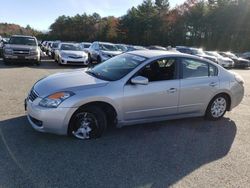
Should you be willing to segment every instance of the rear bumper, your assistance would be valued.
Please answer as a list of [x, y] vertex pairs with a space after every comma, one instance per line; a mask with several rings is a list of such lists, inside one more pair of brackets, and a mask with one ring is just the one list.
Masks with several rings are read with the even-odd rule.
[[244, 86], [236, 82], [232, 82], [234, 83], [231, 83], [231, 91], [232, 95], [231, 100], [231, 105], [230, 110], [231, 110], [237, 106], [241, 103], [244, 97]]

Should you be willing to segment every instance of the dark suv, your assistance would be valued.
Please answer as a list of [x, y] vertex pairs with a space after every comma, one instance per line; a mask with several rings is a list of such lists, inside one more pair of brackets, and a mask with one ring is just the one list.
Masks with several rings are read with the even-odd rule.
[[40, 54], [40, 49], [38, 45], [37, 39], [35, 37], [29, 36], [15, 35], [11, 37], [8, 43], [4, 46], [3, 51], [3, 55], [4, 61], [7, 65], [8, 64], [12, 62], [29, 62], [34, 63], [38, 65], [40, 64], [41, 57]]

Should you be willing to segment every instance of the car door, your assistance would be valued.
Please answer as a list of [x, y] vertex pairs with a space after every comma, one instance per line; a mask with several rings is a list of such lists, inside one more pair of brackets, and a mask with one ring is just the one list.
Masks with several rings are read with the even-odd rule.
[[179, 113], [198, 113], [202, 112], [206, 109], [208, 104], [211, 99], [215, 94], [219, 87], [218, 71], [217, 67], [205, 61], [189, 58], [181, 58], [181, 64], [180, 68], [181, 72], [180, 88], [179, 107]]
[[125, 121], [151, 118], [165, 116], [175, 114], [177, 113], [178, 106], [179, 86], [180, 82], [177, 76], [177, 63], [175, 58], [164, 58], [149, 64], [139, 71], [134, 77], [139, 76], [145, 77], [149, 79], [149, 83], [146, 85], [134, 85], [129, 81], [124, 87], [123, 107], [124, 117]]

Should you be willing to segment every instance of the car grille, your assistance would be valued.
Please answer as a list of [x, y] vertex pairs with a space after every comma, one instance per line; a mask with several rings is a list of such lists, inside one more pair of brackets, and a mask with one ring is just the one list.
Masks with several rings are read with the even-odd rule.
[[83, 57], [79, 56], [69, 56], [69, 58], [76, 59], [81, 59]]
[[77, 62], [71, 61], [67, 61], [68, 64], [84, 64], [84, 62], [82, 61]]
[[14, 51], [13, 49], [13, 54], [16, 55], [27, 55], [31, 52], [28, 50], [15, 49]]
[[38, 98], [38, 94], [36, 93], [34, 89], [33, 88], [30, 92], [29, 97], [28, 95], [28, 99], [32, 102], [37, 98]]

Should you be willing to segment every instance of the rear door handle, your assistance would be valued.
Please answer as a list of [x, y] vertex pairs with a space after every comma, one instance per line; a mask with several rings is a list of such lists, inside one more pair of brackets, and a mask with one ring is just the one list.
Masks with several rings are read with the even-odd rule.
[[177, 92], [177, 89], [176, 88], [172, 88], [168, 90], [168, 93], [173, 93]]
[[218, 85], [216, 82], [213, 82], [209, 84], [209, 86], [214, 87]]

